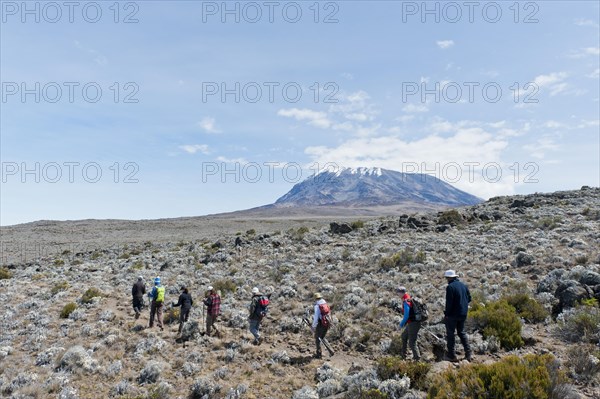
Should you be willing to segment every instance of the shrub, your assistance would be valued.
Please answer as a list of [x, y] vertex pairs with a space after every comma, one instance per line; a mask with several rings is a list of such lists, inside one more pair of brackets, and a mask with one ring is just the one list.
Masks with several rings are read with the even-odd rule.
[[57, 283], [53, 286], [51, 290], [51, 294], [54, 295], [58, 293], [59, 292], [64, 291], [69, 288], [69, 285], [67, 281], [64, 281]]
[[560, 217], [544, 217], [535, 222], [535, 227], [540, 229], [547, 230], [551, 230], [557, 227], [561, 222], [562, 221]]
[[131, 255], [127, 252], [126, 252], [122, 253], [122, 254], [118, 256], [118, 259], [129, 259]]
[[578, 345], [568, 350], [568, 364], [572, 373], [574, 378], [577, 380], [585, 383], [590, 381], [596, 377], [600, 372], [600, 353], [594, 353], [594, 349], [595, 348], [583, 345]]
[[8, 279], [12, 278], [12, 273], [7, 269], [9, 268], [1, 267], [0, 270], [0, 279]]
[[131, 267], [135, 270], [141, 270], [144, 266], [144, 262], [140, 260], [138, 260], [134, 262]]
[[91, 260], [95, 260], [99, 259], [102, 255], [100, 252], [96, 251], [92, 253], [90, 257]]
[[412, 264], [419, 263], [423, 263], [426, 259], [426, 254], [422, 251], [415, 251], [410, 248], [405, 248], [404, 250], [400, 251], [389, 257], [383, 258], [380, 262], [380, 267], [384, 270], [390, 270], [394, 268], [399, 268], [407, 266]]
[[508, 356], [500, 361], [493, 364], [475, 365], [467, 365], [457, 370], [449, 369], [434, 378], [429, 388], [427, 399], [466, 398], [507, 399], [548, 399], [556, 396], [557, 391], [562, 388], [566, 376], [557, 369], [556, 361], [552, 355], [534, 355], [530, 354], [522, 358], [515, 356]]
[[401, 377], [405, 375], [409, 377], [411, 382], [411, 387], [421, 390], [428, 390], [428, 382], [426, 377], [431, 368], [431, 364], [423, 362], [410, 362], [403, 360], [399, 357], [395, 356], [381, 358], [377, 364], [377, 373], [380, 379], [383, 380], [392, 379], [397, 377]]
[[235, 293], [237, 289], [237, 285], [236, 284], [233, 280], [229, 279], [222, 279], [213, 283], [213, 286], [216, 291], [221, 291], [222, 295], [227, 294], [225, 293], [230, 292]]
[[81, 299], [81, 303], [88, 304], [93, 302], [93, 298], [98, 297], [102, 297], [103, 293], [101, 291], [96, 288], [93, 288], [93, 287], [86, 290]]
[[521, 347], [524, 343], [521, 336], [521, 322], [514, 307], [508, 304], [507, 300], [498, 300], [500, 301], [491, 302], [487, 304], [475, 303], [469, 313], [469, 317], [474, 320], [478, 328], [482, 331], [484, 338], [495, 336], [500, 342], [501, 347], [510, 350]]
[[442, 212], [439, 215], [437, 224], [442, 225], [447, 225], [456, 226], [465, 222], [462, 216], [458, 211], [453, 209], [448, 211]]
[[402, 342], [401, 335], [399, 334], [395, 334], [392, 338], [390, 344], [388, 348], [388, 352], [389, 354], [398, 356], [401, 355]]
[[508, 304], [514, 307], [520, 317], [531, 323], [536, 323], [543, 322], [548, 317], [549, 313], [542, 305], [525, 293], [504, 296], [502, 299], [506, 300]]
[[358, 220], [351, 223], [352, 230], [353, 229], [360, 229], [364, 227], [364, 221], [360, 220]]
[[178, 307], [172, 307], [167, 309], [164, 316], [164, 323], [168, 324], [172, 324], [179, 321], [180, 312], [180, 308]]
[[54, 266], [64, 266], [65, 263], [64, 260], [60, 259], [56, 259], [55, 261], [54, 259], [54, 263], [53, 261]]
[[[361, 391], [357, 399], [389, 399], [389, 396], [378, 389], [367, 389], [369, 390], [365, 390]], [[350, 399], [356, 397], [353, 395], [348, 395], [347, 394], [346, 399]]]
[[68, 318], [71, 313], [77, 308], [77, 304], [72, 302], [71, 303], [67, 303], [63, 308], [60, 314], [60, 318]]
[[589, 259], [587, 255], [580, 255], [575, 258], [575, 263], [578, 265], [585, 265], [587, 264]]
[[599, 305], [599, 303], [597, 299], [595, 298], [590, 298], [586, 299], [582, 299], [580, 302], [582, 306], [593, 307], [598, 307]]
[[600, 339], [600, 307], [581, 306], [574, 309], [571, 309], [561, 314], [555, 333], [560, 338], [566, 341], [575, 343], [584, 342], [598, 343]]
[[246, 231], [246, 235], [250, 236], [251, 235], [255, 235], [256, 233], [255, 229], [250, 229]]

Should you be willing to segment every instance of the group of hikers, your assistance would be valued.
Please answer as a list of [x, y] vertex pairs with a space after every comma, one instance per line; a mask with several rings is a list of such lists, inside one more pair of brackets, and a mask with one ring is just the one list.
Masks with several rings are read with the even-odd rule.
[[[472, 352], [464, 329], [471, 297], [468, 287], [458, 279], [458, 276], [454, 270], [448, 270], [443, 274], [447, 281], [444, 320], [446, 331], [446, 343], [447, 349], [444, 359], [451, 362], [459, 362], [455, 350], [455, 334], [458, 335], [464, 349], [466, 361], [472, 361]], [[421, 358], [417, 342], [421, 324], [427, 319], [421, 315], [421, 304], [411, 297], [404, 285], [396, 289], [402, 300], [401, 312], [404, 316], [398, 326], [402, 329], [401, 338], [401, 357], [406, 359], [409, 347], [416, 362]], [[325, 337], [332, 324], [330, 307], [319, 292], [313, 294], [314, 302], [313, 321], [305, 320], [314, 334], [316, 349], [314, 358], [322, 358], [321, 344], [328, 345]], [[254, 338], [253, 345], [260, 345], [262, 341], [260, 331], [261, 323], [268, 311], [270, 295], [262, 294], [258, 287], [253, 287], [248, 317], [249, 329]], [[202, 304], [206, 307], [206, 334], [210, 336], [214, 332], [216, 336], [221, 337], [215, 324], [220, 314], [221, 297], [219, 292], [212, 286], [208, 286]], [[149, 328], [154, 328], [155, 317], [159, 328], [163, 331], [163, 310], [165, 299], [165, 287], [161, 285], [161, 277], [156, 277], [151, 291], [147, 294], [150, 301], [150, 311]], [[194, 302], [187, 287], [181, 286], [178, 301], [170, 303], [172, 307], [180, 307], [178, 336], [182, 334], [183, 326], [188, 320], [190, 311]], [[143, 277], [139, 276], [132, 288], [133, 306], [136, 320], [138, 319], [144, 306], [144, 298], [146, 291]]]

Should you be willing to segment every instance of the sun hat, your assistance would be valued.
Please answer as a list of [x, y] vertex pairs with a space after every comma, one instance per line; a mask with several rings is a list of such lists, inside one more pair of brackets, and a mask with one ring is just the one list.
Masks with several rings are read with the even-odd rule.
[[402, 292], [406, 293], [407, 291], [406, 287], [404, 286], [400, 286], [397, 288], [397, 292]]
[[143, 280], [143, 276], [138, 276], [138, 279], [139, 281]]
[[322, 299], [322, 297], [321, 293], [317, 292], [315, 293], [314, 294], [314, 299]]
[[207, 287], [208, 291], [212, 291], [214, 289], [213, 286], [209, 286]]
[[458, 273], [457, 275], [454, 270], [446, 270], [443, 277], [450, 278], [458, 277]]
[[252, 294], [259, 294], [260, 292], [258, 288], [259, 287], [254, 287], [252, 290]]

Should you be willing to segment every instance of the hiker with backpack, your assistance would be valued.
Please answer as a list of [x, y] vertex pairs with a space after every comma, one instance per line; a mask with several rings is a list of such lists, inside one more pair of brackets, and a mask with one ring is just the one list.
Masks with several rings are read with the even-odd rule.
[[178, 299], [178, 303], [171, 303], [172, 307], [177, 307], [182, 306], [179, 315], [179, 322], [178, 335], [180, 335], [183, 329], [184, 323], [188, 321], [190, 311], [193, 304], [193, 300], [186, 286], [181, 286], [181, 293]]
[[144, 296], [146, 293], [146, 288], [142, 276], [139, 276], [137, 280], [132, 287], [132, 299], [133, 307], [135, 314], [136, 321], [140, 316], [141, 310], [144, 306]]
[[161, 285], [161, 279], [157, 276], [154, 280], [154, 286], [152, 290], [148, 295], [151, 301], [149, 328], [152, 328], [154, 324], [154, 319], [156, 315], [158, 327], [163, 331], [163, 308], [165, 296], [165, 287]]
[[404, 286], [400, 286], [397, 290], [398, 294], [402, 297], [403, 305], [402, 309], [403, 317], [399, 325], [402, 330], [401, 337], [402, 342], [400, 355], [402, 359], [407, 359], [407, 343], [411, 350], [414, 362], [420, 360], [420, 353], [417, 344], [418, 334], [421, 327], [422, 315], [419, 301], [413, 300]]
[[251, 303], [249, 307], [249, 328], [254, 337], [253, 345], [260, 345], [262, 341], [260, 334], [260, 325], [263, 319], [266, 315], [268, 311], [269, 300], [269, 296], [262, 295], [257, 287], [252, 288], [252, 299]]
[[447, 354], [445, 360], [453, 362], [458, 362], [455, 351], [455, 331], [459, 337], [465, 351], [465, 359], [470, 362], [472, 359], [472, 353], [464, 327], [468, 311], [468, 307], [471, 297], [468, 287], [458, 280], [458, 276], [454, 270], [447, 270], [444, 275], [447, 280], [448, 284], [446, 288], [446, 300], [444, 314], [444, 322], [446, 327], [447, 337]]
[[220, 296], [212, 286], [209, 286], [207, 291], [205, 295], [204, 304], [207, 308], [206, 325], [206, 334], [210, 336], [215, 323], [220, 313], [220, 308], [221, 300]]
[[331, 326], [332, 321], [331, 316], [330, 308], [326, 301], [323, 298], [319, 292], [313, 294], [315, 299], [313, 320], [311, 328], [315, 336], [316, 352], [314, 357], [318, 359], [322, 359], [321, 341], [325, 339], [327, 332]]

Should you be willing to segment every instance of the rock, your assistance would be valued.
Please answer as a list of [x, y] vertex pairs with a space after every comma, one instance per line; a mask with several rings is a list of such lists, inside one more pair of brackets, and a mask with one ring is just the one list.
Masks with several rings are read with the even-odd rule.
[[305, 386], [300, 389], [293, 392], [292, 399], [319, 399], [319, 396], [317, 392], [313, 388], [308, 386]]
[[535, 203], [534, 199], [526, 198], [528, 199], [515, 199], [509, 206], [509, 208], [523, 208], [532, 207], [536, 204]]
[[590, 286], [595, 286], [600, 285], [600, 274], [595, 272], [589, 271], [585, 271], [582, 275], [579, 281], [581, 283]]
[[562, 280], [563, 276], [567, 271], [563, 269], [555, 269], [546, 275], [538, 284], [537, 289], [537, 293], [544, 293], [542, 292], [554, 293], [558, 287], [559, 284]]
[[512, 262], [512, 266], [520, 267], [525, 266], [531, 265], [534, 263], [535, 259], [533, 256], [524, 252], [519, 252], [516, 257], [514, 261]]
[[559, 284], [555, 294], [559, 301], [558, 307], [556, 313], [561, 313], [563, 309], [572, 307], [583, 299], [588, 299], [592, 297], [591, 290], [577, 281], [573, 280], [567, 280]]
[[342, 223], [340, 224], [336, 222], [332, 222], [331, 224], [330, 222], [330, 232], [334, 234], [345, 234], [349, 233], [353, 230], [351, 226], [347, 223]]

